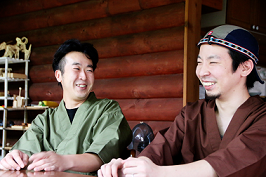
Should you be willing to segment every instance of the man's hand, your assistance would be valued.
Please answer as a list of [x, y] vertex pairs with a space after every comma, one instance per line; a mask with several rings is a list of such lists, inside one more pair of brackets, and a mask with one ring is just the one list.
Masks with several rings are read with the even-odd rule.
[[20, 170], [20, 169], [25, 167], [28, 163], [29, 157], [28, 155], [18, 150], [13, 150], [4, 157], [0, 162], [0, 169], [5, 170]]
[[48, 152], [42, 152], [32, 155], [29, 160], [32, 163], [28, 166], [28, 170], [41, 171], [41, 170], [50, 171], [64, 171], [67, 169], [64, 169], [64, 164], [66, 163], [63, 156], [55, 153], [56, 152], [50, 151], [46, 151]]
[[133, 176], [138, 177], [136, 176], [146, 177], [163, 176], [164, 173], [163, 172], [161, 169], [161, 167], [153, 163], [149, 158], [142, 156], [138, 158], [133, 158], [131, 157], [127, 159], [124, 163], [122, 171], [125, 176]]
[[100, 169], [98, 171], [98, 177], [119, 177], [117, 176], [121, 177], [122, 175], [123, 174], [119, 174], [118, 175], [119, 171], [121, 172], [121, 170], [120, 170], [123, 166], [124, 162], [124, 160], [123, 160], [119, 158], [120, 159], [113, 159], [107, 164], [102, 165]]
[[108, 164], [102, 165], [100, 170], [98, 170], [98, 177], [122, 177], [133, 176], [133, 174], [137, 177], [137, 176], [148, 177], [160, 176], [159, 166], [155, 165], [151, 160], [146, 157], [134, 158], [131, 157], [125, 160], [119, 159], [114, 159], [110, 162]]

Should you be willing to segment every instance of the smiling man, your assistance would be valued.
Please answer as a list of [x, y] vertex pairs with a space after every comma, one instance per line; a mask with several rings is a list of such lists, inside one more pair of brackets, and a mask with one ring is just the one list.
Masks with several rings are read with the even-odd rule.
[[207, 33], [200, 41], [197, 45], [200, 49], [197, 60], [198, 64], [196, 70], [196, 74], [206, 90], [207, 98], [186, 105], [169, 128], [158, 132], [154, 140], [141, 153], [138, 158], [130, 158], [125, 160], [119, 159], [114, 159], [108, 164], [103, 165], [98, 172], [98, 177], [115, 177], [119, 176], [134, 177], [180, 177], [184, 176], [195, 177], [223, 177], [227, 176], [234, 177], [259, 177], [266, 176], [266, 105], [262, 99], [258, 96], [251, 97], [247, 89], [253, 87], [254, 81], [264, 82], [260, 79], [255, 66], [258, 61], [258, 45], [256, 40], [246, 29], [231, 25], [224, 25], [216, 28]]
[[132, 132], [117, 102], [107, 99], [97, 99], [94, 93], [91, 92], [94, 82], [94, 71], [96, 68], [98, 60], [98, 54], [95, 48], [90, 43], [81, 43], [77, 40], [69, 40], [62, 44], [54, 55], [53, 68], [58, 84], [63, 88], [63, 98], [58, 107], [54, 109], [50, 108], [46, 110], [43, 114], [38, 115], [33, 121], [29, 129], [23, 135], [17, 143], [12, 147], [12, 151], [3, 158], [0, 163], [1, 168], [5, 170], [19, 170], [29, 165], [26, 169], [37, 171], [45, 170], [46, 171], [69, 171], [86, 174], [95, 175], [97, 171], [103, 163], [109, 162], [112, 158], [116, 158], [120, 157], [127, 146], [131, 142]]

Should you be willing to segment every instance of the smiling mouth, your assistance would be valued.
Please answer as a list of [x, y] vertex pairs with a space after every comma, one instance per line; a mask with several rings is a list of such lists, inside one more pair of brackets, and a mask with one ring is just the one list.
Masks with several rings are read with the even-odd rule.
[[83, 88], [84, 88], [88, 85], [82, 84], [76, 84], [76, 86]]
[[209, 86], [214, 85], [214, 82], [202, 82], [202, 85], [205, 86]]

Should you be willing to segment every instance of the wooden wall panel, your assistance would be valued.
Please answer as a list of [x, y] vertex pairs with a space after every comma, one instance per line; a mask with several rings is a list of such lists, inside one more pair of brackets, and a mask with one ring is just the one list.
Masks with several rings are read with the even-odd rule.
[[[172, 75], [160, 75], [154, 76], [136, 77], [132, 77], [109, 79], [97, 79], [94, 84], [94, 88], [93, 90], [99, 98], [123, 99], [124, 98], [174, 98], [172, 97], [182, 98], [182, 91], [183, 87], [182, 78], [182, 74], [176, 74]], [[62, 96], [61, 92], [61, 88], [54, 82], [49, 82], [45, 83], [33, 83], [29, 90], [29, 95], [32, 100], [60, 100]]]
[[[184, 41], [184, 30], [182, 26], [180, 27], [176, 27], [153, 31], [121, 36], [117, 36], [108, 38], [104, 38], [86, 41], [93, 44], [98, 51], [100, 58], [108, 58], [113, 57], [134, 55], [158, 52], [177, 50], [183, 49]], [[59, 45], [54, 45], [50, 46], [44, 47], [39, 47], [32, 50], [30, 66], [31, 65], [49, 64], [52, 62], [53, 56], [57, 49], [58, 49]]]
[[163, 99], [165, 98], [159, 99], [126, 99], [116, 100], [120, 105], [123, 112], [127, 120], [149, 121], [173, 121], [177, 114], [179, 113], [183, 106], [181, 98], [175, 98]]
[[182, 91], [183, 87], [182, 74], [176, 74], [172, 75], [164, 75], [136, 77], [125, 78], [109, 79], [99, 79], [95, 81], [95, 85], [93, 90], [95, 91], [96, 95], [102, 98], [106, 98], [107, 97], [113, 99], [136, 98], [182, 98]]
[[1, 1], [0, 3], [1, 9], [0, 18], [2, 17], [15, 16], [13, 15], [24, 14], [30, 12], [37, 11], [45, 9], [54, 8], [70, 4], [84, 1], [86, 0], [54, 0], [52, 1], [53, 3], [50, 1], [44, 0], [22, 0], [24, 1], [18, 0], [14, 0], [10, 1]]
[[[27, 36], [29, 40], [35, 46], [33, 47], [49, 46], [63, 43], [66, 39], [77, 38], [82, 41], [117, 36], [129, 34], [133, 34], [148, 31], [169, 28], [184, 25], [184, 5], [182, 2], [181, 4], [173, 5], [169, 7], [160, 7], [143, 11], [136, 12], [104, 18], [90, 20], [86, 19], [86, 21], [78, 22], [66, 25], [57, 26], [53, 24], [54, 27], [44, 28], [47, 27], [47, 22], [51, 18], [44, 13], [43, 17], [35, 18], [30, 18], [26, 17], [27, 21], [20, 19], [7, 19], [0, 23], [0, 30], [7, 31], [11, 34], [0, 35], [0, 41], [8, 41], [17, 37]], [[65, 13], [60, 17], [63, 19], [57, 19], [63, 24], [64, 19], [70, 20], [69, 19], [73, 18], [73, 20], [82, 18], [88, 10], [85, 7], [84, 14], [80, 15], [82, 17], [73, 17], [73, 13], [65, 14]], [[24, 32], [13, 33], [12, 31], [17, 25], [21, 27], [17, 29], [19, 30], [23, 29], [23, 25], [25, 26]], [[39, 30], [32, 30], [25, 28], [36, 28]], [[61, 31], [65, 31], [62, 35], [58, 35]], [[22, 24], [24, 25], [16, 24], [18, 20]], [[41, 18], [48, 18], [42, 22]], [[12, 25], [5, 25], [8, 23]], [[99, 11], [103, 11], [101, 8]], [[96, 14], [93, 11], [92, 14]]]
[[[3, 1], [0, 1], [0, 6], [4, 8], [1, 9], [0, 18], [5, 17], [37, 11], [53, 8], [64, 6], [71, 4], [76, 4], [83, 1], [87, 1], [85, 0], [55, 0], [51, 1], [43, 0], [23, 0], [25, 1], [17, 0], [13, 0], [11, 1], [13, 2], [1, 0]], [[108, 12], [111, 14], [123, 13], [133, 11], [135, 10], [148, 9], [155, 7], [167, 5], [175, 3], [183, 2], [185, 0], [130, 0], [124, 1], [110, 0], [106, 1], [100, 0], [97, 2], [102, 3], [107, 2], [108, 4]], [[202, 4], [207, 7], [219, 10], [223, 9], [222, 8], [222, 0], [202, 0]]]
[[[155, 75], [162, 75], [168, 74], [183, 73], [183, 50], [175, 50], [173, 51], [162, 52], [156, 53], [151, 53], [140, 55], [134, 55], [118, 57], [100, 59], [97, 66], [95, 73], [95, 79], [119, 78], [124, 77], [144, 76]], [[29, 75], [30, 78], [33, 83], [48, 82], [56, 82], [53, 70], [51, 64], [46, 64], [42, 65], [38, 65], [32, 66]]]

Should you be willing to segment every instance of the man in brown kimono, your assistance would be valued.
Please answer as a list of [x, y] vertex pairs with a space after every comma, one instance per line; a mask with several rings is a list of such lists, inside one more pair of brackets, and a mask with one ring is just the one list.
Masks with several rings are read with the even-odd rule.
[[98, 177], [117, 177], [118, 172], [119, 176], [134, 177], [170, 177], [175, 176], [203, 177], [232, 176], [243, 177], [266, 176], [266, 105], [262, 99], [258, 96], [250, 96], [248, 91], [253, 85], [256, 80], [263, 83], [258, 74], [255, 66], [258, 61], [258, 45], [256, 39], [246, 30], [237, 26], [227, 25], [222, 25], [208, 32], [198, 44], [200, 50], [197, 60], [198, 64], [195, 72], [206, 91], [207, 98], [193, 103], [188, 103], [181, 111], [173, 123], [168, 129], [160, 131], [156, 136], [152, 143], [142, 151], [138, 158], [131, 158], [124, 160], [118, 159], [114, 159], [108, 164], [102, 166], [98, 173]]

